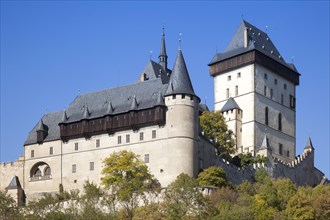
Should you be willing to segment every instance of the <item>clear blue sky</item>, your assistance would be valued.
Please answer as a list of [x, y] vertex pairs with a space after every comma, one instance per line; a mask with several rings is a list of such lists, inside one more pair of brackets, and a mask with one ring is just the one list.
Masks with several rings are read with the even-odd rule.
[[154, 2], [62, 1], [1, 1], [1, 148], [0, 161], [13, 161], [23, 154], [23, 144], [29, 132], [46, 112], [51, 112], [63, 109], [77, 96], [79, 90], [84, 93], [127, 84], [134, 82], [149, 59], [151, 49], [153, 59], [158, 60], [162, 27], [165, 25], [167, 50], [169, 58], [169, 67], [172, 67], [178, 48], [178, 34], [182, 31], [182, 48], [195, 91], [201, 99], [213, 109], [213, 80], [209, 75], [207, 64], [212, 58], [217, 50], [222, 53], [244, 15], [244, 19], [263, 30], [268, 26], [268, 34], [286, 61], [293, 62], [301, 73], [300, 84], [297, 88], [297, 155], [302, 152], [309, 134], [316, 150], [315, 165], [329, 177], [329, 5], [329, 1], [255, 2], [220, 2], [210, 1]]

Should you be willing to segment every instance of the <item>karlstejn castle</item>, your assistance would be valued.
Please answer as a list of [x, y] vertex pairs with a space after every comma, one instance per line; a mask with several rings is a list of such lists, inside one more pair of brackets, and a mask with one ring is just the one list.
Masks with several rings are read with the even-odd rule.
[[[78, 95], [66, 109], [43, 115], [27, 136], [24, 146], [24, 156], [11, 163], [1, 163], [0, 190], [7, 189], [20, 205], [39, 197], [44, 193], [58, 192], [60, 183], [67, 189], [81, 189], [85, 180], [100, 184], [102, 160], [114, 151], [129, 150], [139, 155], [148, 166], [151, 172], [165, 188], [182, 172], [195, 177], [202, 170], [213, 165], [221, 166], [226, 172], [228, 179], [235, 183], [251, 179], [258, 166], [240, 169], [220, 157], [216, 156], [215, 148], [209, 140], [205, 138], [199, 124], [199, 115], [208, 108], [200, 103], [200, 98], [195, 94], [181, 48], [179, 49], [172, 69], [169, 68], [165, 42], [165, 35], [163, 31], [159, 56], [157, 62], [150, 60], [138, 76], [138, 81], [129, 85]], [[296, 150], [296, 87], [299, 83], [300, 74], [294, 65], [285, 61], [267, 34], [256, 27], [243, 20], [223, 53], [216, 53], [209, 63], [210, 73], [214, 80], [214, 109], [222, 113], [229, 128], [234, 132], [235, 146], [238, 153], [250, 152], [254, 156], [263, 155], [268, 158], [267, 164], [259, 165], [265, 167], [272, 178], [288, 177], [297, 185], [316, 185], [326, 180], [323, 173], [314, 167], [314, 149], [311, 139], [306, 137], [307, 141], [304, 151], [298, 157]]]

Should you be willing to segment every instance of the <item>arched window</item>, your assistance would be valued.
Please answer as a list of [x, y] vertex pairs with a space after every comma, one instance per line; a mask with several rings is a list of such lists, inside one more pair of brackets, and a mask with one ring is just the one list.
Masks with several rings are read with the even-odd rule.
[[51, 174], [51, 168], [48, 166], [47, 166], [44, 171], [44, 176], [50, 176]]
[[268, 107], [266, 107], [265, 110], [265, 124], [268, 125]]
[[40, 161], [33, 165], [30, 170], [30, 181], [35, 181], [51, 179], [51, 169], [49, 165], [47, 163]]
[[282, 128], [282, 116], [280, 112], [278, 115], [278, 130], [280, 130], [281, 132]]
[[38, 168], [37, 168], [34, 173], [33, 176], [36, 177], [40, 177], [41, 175], [41, 170]]

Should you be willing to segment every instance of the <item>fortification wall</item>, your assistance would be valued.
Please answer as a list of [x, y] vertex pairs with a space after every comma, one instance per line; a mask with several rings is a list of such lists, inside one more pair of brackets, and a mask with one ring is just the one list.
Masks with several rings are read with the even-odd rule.
[[286, 163], [276, 158], [273, 158], [273, 164], [272, 168], [268, 168], [271, 177], [275, 179], [281, 177], [285, 177], [291, 179], [296, 185], [303, 186], [307, 185], [314, 186], [320, 183], [325, 176], [321, 171], [314, 167], [314, 151], [310, 151], [308, 152], [304, 152], [302, 155], [298, 155], [295, 160], [290, 163]]
[[255, 173], [256, 169], [251, 166], [243, 168], [240, 168], [225, 160], [226, 159], [219, 158], [216, 163], [216, 165], [222, 167], [224, 170], [229, 181], [230, 181], [234, 184], [239, 184], [243, 182], [244, 180], [251, 181], [252, 181]]
[[9, 162], [5, 163], [3, 161], [0, 165], [0, 190], [6, 190], [4, 189], [8, 186], [12, 179], [14, 175], [18, 176], [20, 182], [23, 188], [23, 173], [24, 161], [24, 157], [20, 155], [19, 159], [13, 162]]

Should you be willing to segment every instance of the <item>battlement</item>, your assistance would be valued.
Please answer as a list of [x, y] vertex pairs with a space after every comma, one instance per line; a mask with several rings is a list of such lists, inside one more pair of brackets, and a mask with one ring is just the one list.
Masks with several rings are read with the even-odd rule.
[[15, 161], [1, 162], [0, 164], [1, 168], [10, 168], [20, 166], [24, 163], [24, 156], [19, 156], [19, 158]]
[[294, 168], [305, 162], [309, 161], [308, 159], [313, 156], [313, 152], [309, 151], [305, 152], [304, 152], [300, 155], [296, 156], [294, 160], [290, 163], [288, 163], [278, 158], [274, 157], [271, 158], [273, 159], [275, 164], [280, 164], [289, 168]]

